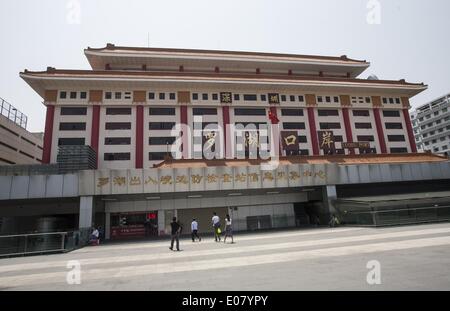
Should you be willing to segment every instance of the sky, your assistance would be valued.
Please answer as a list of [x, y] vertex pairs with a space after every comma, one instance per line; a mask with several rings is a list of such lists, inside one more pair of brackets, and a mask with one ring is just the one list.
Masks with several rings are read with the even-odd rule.
[[423, 82], [429, 85], [429, 89], [413, 98], [411, 102], [413, 107], [435, 99], [450, 92], [450, 1], [446, 0], [274, 0], [160, 0], [0, 0], [0, 97], [9, 102], [29, 117], [27, 129], [31, 131], [43, 131], [45, 122], [45, 108], [40, 97], [18, 76], [23, 69], [36, 70], [45, 70], [48, 66], [67, 69], [90, 69], [82, 50], [88, 47], [103, 47], [108, 43], [127, 46], [212, 49], [284, 53], [338, 56], [345, 55], [351, 58], [371, 61], [371, 66], [360, 78], [375, 74], [381, 79], [405, 79], [409, 82]]

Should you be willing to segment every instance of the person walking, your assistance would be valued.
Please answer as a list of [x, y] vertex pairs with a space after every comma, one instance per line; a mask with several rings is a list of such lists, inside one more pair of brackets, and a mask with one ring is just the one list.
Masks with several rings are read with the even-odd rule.
[[212, 223], [214, 231], [215, 239], [216, 242], [220, 242], [221, 240], [220, 233], [221, 235], [220, 223], [220, 219], [216, 212], [214, 212], [213, 215], [212, 219]]
[[234, 244], [233, 234], [232, 227], [232, 221], [229, 215], [227, 213], [225, 220], [225, 232], [224, 243], [226, 243], [226, 241], [227, 237], [231, 237], [231, 241], [232, 240], [231, 244]]
[[176, 245], [177, 251], [180, 251], [179, 246], [179, 237], [181, 233], [182, 229], [182, 227], [177, 220], [176, 216], [175, 218], [174, 216], [171, 223], [171, 245], [168, 249], [173, 250], [173, 245], [175, 240], [176, 241]]
[[198, 223], [195, 218], [194, 218], [191, 224], [191, 232], [192, 242], [195, 242], [195, 237], [198, 238], [198, 239], [200, 243], [201, 239], [198, 234]]

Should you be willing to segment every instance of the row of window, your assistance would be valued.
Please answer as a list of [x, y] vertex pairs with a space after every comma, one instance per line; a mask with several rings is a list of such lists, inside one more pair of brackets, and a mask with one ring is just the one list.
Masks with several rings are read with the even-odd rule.
[[[261, 116], [266, 115], [266, 110], [259, 108], [235, 108], [234, 111], [235, 115], [240, 116], [244, 115]], [[61, 115], [87, 115], [87, 107], [61, 107]], [[176, 115], [176, 109], [174, 108], [149, 108], [149, 115]], [[106, 115], [131, 115], [131, 108], [106, 108]], [[193, 115], [217, 115], [217, 108], [193, 108]], [[284, 116], [304, 116], [303, 109], [281, 109], [281, 114]], [[339, 116], [339, 111], [336, 109], [318, 109], [318, 116]], [[383, 110], [383, 117], [400, 117], [400, 111], [396, 110]], [[371, 116], [369, 110], [352, 110], [354, 116], [364, 116], [366, 117]]]
[[[59, 131], [86, 131], [86, 123], [82, 122], [61, 122], [59, 126]], [[130, 122], [108, 122], [104, 124], [106, 130], [130, 130], [132, 123]], [[149, 130], [169, 130], [173, 129], [176, 123], [174, 122], [149, 122]], [[319, 125], [321, 130], [334, 129], [341, 129], [341, 122], [320, 122]], [[305, 129], [305, 122], [283, 122], [283, 129]], [[355, 129], [372, 129], [372, 123], [355, 122]], [[402, 123], [385, 123], [386, 129], [403, 129]], [[245, 126], [249, 124], [253, 124], [257, 127], [261, 124], [266, 124], [263, 122], [240, 122], [235, 124], [241, 124]], [[205, 126], [212, 123], [204, 123], [204, 127]]]
[[69, 92], [65, 91], [60, 91], [59, 96], [60, 99], [69, 99], [73, 100], [80, 99], [82, 100], [87, 99], [87, 92], [83, 91], [79, 92], [73, 91]]

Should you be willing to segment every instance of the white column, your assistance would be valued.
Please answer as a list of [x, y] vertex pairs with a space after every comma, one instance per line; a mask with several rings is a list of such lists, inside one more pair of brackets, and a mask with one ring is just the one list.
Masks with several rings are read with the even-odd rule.
[[79, 220], [79, 227], [80, 229], [87, 228], [91, 228], [92, 226], [93, 219], [94, 205], [93, 196], [89, 196], [85, 197], [80, 197], [80, 201]]
[[106, 216], [105, 223], [105, 239], [108, 240], [110, 239], [110, 221], [111, 215], [108, 211], [106, 214], [105, 212], [105, 218]]
[[[160, 236], [165, 235], [165, 211], [163, 210], [158, 210], [158, 235]], [[160, 232], [163, 231], [163, 233]]]
[[329, 207], [328, 208], [328, 212], [331, 214], [336, 213], [335, 204], [335, 200], [337, 199], [337, 195], [336, 186], [334, 185], [330, 186], [325, 186], [323, 193], [323, 198], [325, 206]]

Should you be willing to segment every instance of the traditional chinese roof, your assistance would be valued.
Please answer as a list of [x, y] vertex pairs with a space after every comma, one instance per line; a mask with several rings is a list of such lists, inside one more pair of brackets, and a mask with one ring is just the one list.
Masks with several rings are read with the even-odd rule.
[[130, 83], [135, 87], [148, 87], [150, 83], [190, 85], [199, 83], [215, 85], [219, 83], [236, 85], [241, 84], [273, 87], [274, 86], [316, 88], [326, 88], [331, 91], [335, 88], [340, 93], [357, 89], [357, 91], [392, 90], [403, 96], [413, 96], [428, 88], [422, 83], [409, 83], [404, 80], [372, 80], [338, 77], [323, 77], [315, 75], [296, 75], [235, 73], [195, 72], [168, 72], [116, 70], [77, 70], [57, 69], [49, 67], [46, 71], [30, 71], [26, 70], [19, 75], [42, 96], [47, 88], [74, 86], [74, 81], [78, 87], [96, 87], [114, 85], [118, 83]]
[[[294, 156], [282, 157], [279, 159], [280, 165], [305, 164], [329, 164], [352, 165], [375, 164], [387, 164], [441, 162], [450, 161], [447, 157], [429, 153], [411, 153], [407, 154], [374, 154], [352, 155], [338, 155], [316, 156]], [[206, 160], [200, 159], [176, 160], [168, 158], [159, 164], [155, 165], [155, 168], [193, 168], [225, 166], [230, 167], [249, 166], [266, 164], [270, 161], [257, 159], [253, 160], [241, 160], [237, 159], [229, 160]]]

